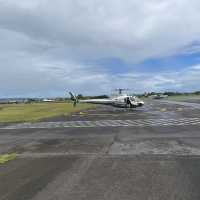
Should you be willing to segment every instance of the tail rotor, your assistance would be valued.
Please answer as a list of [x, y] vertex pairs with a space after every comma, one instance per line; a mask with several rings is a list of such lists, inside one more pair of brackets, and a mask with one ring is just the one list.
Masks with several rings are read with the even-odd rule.
[[73, 101], [73, 105], [75, 108], [78, 102], [78, 100], [76, 96], [71, 92], [69, 92], [71, 99]]

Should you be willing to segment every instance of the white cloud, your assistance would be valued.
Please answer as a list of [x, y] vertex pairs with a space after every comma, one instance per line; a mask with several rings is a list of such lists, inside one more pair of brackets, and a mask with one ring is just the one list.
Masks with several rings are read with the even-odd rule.
[[73, 52], [84, 58], [90, 56], [99, 57], [103, 56], [112, 57], [117, 57], [134, 61], [140, 61], [153, 56], [162, 56], [171, 55], [195, 41], [199, 41], [200, 28], [198, 25], [200, 18], [200, 3], [196, 0], [183, 0], [179, 1], [175, 0], [162, 1], [158, 0], [145, 1], [131, 0], [127, 0], [125, 4], [123, 0], [112, 0], [108, 1], [92, 0], [60, 0], [56, 1], [44, 0], [13, 1], [1, 1], [0, 25], [8, 29], [18, 31], [36, 39], [45, 40], [56, 46], [64, 46], [69, 54], [72, 48]]
[[[162, 72], [154, 74], [150, 73], [137, 73], [133, 78], [131, 71], [136, 73], [133, 65], [151, 58], [160, 58], [181, 53], [188, 53], [199, 52], [200, 34], [200, 26], [198, 26], [200, 19], [200, 2], [197, 0], [170, 0], [166, 1], [162, 0], [126, 0], [126, 2], [122, 0], [60, 0], [56, 1], [44, 0], [0, 0], [0, 85], [2, 96], [8, 95], [51, 94], [59, 94], [66, 88], [71, 88], [81, 92], [104, 92], [115, 87], [129, 87], [141, 92], [146, 89], [159, 90], [172, 88], [177, 89], [185, 88], [184, 85], [188, 84], [188, 88], [191, 88], [198, 83], [197, 73], [198, 69], [193, 68], [186, 72], [182, 71], [165, 74]], [[98, 66], [93, 65], [87, 66], [87, 61], [97, 60], [103, 58], [112, 58], [114, 57], [126, 62], [132, 63], [132, 68], [129, 73], [121, 76], [109, 74]]]

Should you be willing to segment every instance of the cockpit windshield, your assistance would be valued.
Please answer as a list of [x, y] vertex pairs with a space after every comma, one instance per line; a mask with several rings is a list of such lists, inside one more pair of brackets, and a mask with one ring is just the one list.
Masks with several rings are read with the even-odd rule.
[[138, 101], [139, 100], [138, 97], [134, 96], [131, 96], [130, 99], [132, 101]]

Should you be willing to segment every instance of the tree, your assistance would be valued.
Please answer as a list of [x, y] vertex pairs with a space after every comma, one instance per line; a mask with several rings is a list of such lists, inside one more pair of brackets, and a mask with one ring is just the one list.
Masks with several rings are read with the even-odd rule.
[[83, 95], [82, 94], [78, 94], [77, 97], [79, 99], [83, 99]]

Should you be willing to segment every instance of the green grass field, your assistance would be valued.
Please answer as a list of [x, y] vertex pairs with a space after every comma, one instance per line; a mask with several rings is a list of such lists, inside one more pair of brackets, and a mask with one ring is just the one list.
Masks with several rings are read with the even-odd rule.
[[177, 101], [181, 101], [196, 100], [200, 100], [200, 95], [194, 95], [190, 94], [192, 95], [184, 95], [170, 96], [166, 98], [168, 100]]
[[95, 107], [95, 105], [87, 104], [79, 104], [74, 108], [72, 104], [67, 102], [61, 103], [50, 102], [48, 103], [41, 103], [21, 104], [4, 104], [0, 105], [0, 121], [1, 123], [12, 122], [32, 122], [39, 121], [42, 119], [53, 117], [55, 116], [68, 115], [71, 113], [81, 111], [90, 108]]

